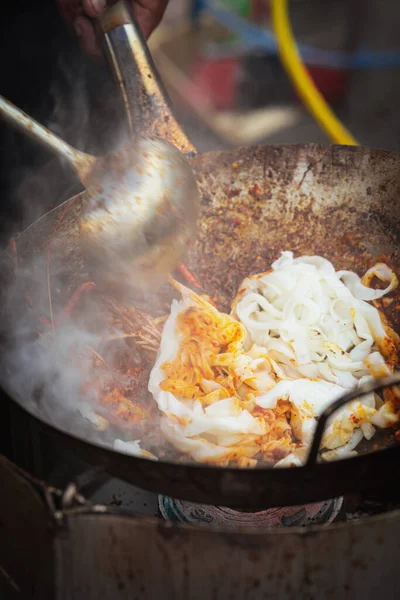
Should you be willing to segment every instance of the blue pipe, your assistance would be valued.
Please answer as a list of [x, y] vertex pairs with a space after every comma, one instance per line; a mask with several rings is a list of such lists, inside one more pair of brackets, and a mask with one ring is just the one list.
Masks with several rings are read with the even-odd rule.
[[[386, 69], [400, 67], [400, 50], [384, 51], [359, 50], [350, 56], [340, 52], [322, 50], [304, 44], [298, 44], [299, 51], [305, 64], [352, 70], [351, 69]], [[266, 50], [269, 54], [277, 54], [277, 46], [274, 34], [270, 30], [261, 28], [245, 20], [230, 10], [215, 5], [207, 0], [192, 0], [192, 7], [197, 4], [198, 15], [205, 11], [209, 12], [215, 20], [237, 35], [248, 49]]]
[[205, 10], [207, 10], [207, 0], [191, 0], [190, 13], [191, 18], [192, 22], [197, 22]]

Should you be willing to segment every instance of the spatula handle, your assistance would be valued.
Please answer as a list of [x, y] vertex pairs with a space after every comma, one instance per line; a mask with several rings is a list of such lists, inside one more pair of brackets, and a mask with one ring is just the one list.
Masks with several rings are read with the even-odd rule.
[[22, 133], [30, 137], [65, 160], [76, 171], [83, 184], [88, 174], [92, 169], [95, 161], [95, 157], [75, 149], [49, 130], [36, 121], [3, 97], [0, 95], [0, 117], [13, 127]]
[[368, 394], [374, 393], [376, 394], [390, 387], [400, 386], [400, 371], [396, 371], [391, 375], [384, 378], [375, 379], [343, 395], [328, 405], [319, 417], [318, 422], [312, 441], [306, 464], [307, 467], [312, 467], [316, 464], [325, 428], [330, 417], [338, 410], [348, 403], [357, 399], [359, 399]]

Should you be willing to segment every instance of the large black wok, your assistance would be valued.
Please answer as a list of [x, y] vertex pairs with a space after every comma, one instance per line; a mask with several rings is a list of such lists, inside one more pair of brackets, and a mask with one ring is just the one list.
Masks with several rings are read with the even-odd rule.
[[[191, 144], [178, 128], [169, 108], [162, 100], [162, 93], [154, 83], [156, 76], [149, 56], [144, 57], [132, 40], [132, 25], [122, 25], [120, 19], [109, 32], [109, 49], [122, 77], [127, 109], [132, 129], [151, 120], [153, 131], [166, 137], [191, 156], [202, 198], [198, 236], [185, 261], [210, 296], [218, 296], [221, 308], [227, 308], [241, 280], [252, 272], [266, 270], [282, 250], [291, 250], [298, 254], [319, 254], [332, 261], [335, 267], [363, 272], [383, 253], [394, 269], [400, 265], [399, 215], [400, 197], [400, 154], [365, 148], [308, 145], [252, 147], [195, 156]], [[164, 461], [156, 462], [115, 452], [98, 441], [90, 441], [71, 414], [66, 418], [60, 410], [55, 385], [53, 401], [58, 410], [51, 411], [51, 399], [41, 403], [41, 388], [21, 385], [26, 364], [21, 360], [21, 373], [3, 371], [2, 384], [22, 409], [86, 461], [105, 468], [110, 473], [146, 489], [175, 497], [204, 503], [247, 508], [295, 505], [391, 484], [400, 458], [400, 447], [388, 445], [387, 434], [372, 439], [379, 449], [366, 448], [359, 456], [328, 463], [317, 462], [317, 451], [328, 412], [321, 419], [307, 466], [285, 469], [261, 468], [253, 470], [213, 467]], [[13, 280], [12, 295], [8, 295], [3, 322], [8, 348], [35, 335], [35, 327], [31, 309], [48, 285], [48, 251], [51, 237], [51, 277], [57, 278], [57, 296], [66, 299], [87, 277], [78, 242], [78, 220], [85, 198], [84, 193], [73, 202], [65, 203], [41, 218], [19, 236], [9, 258]], [[140, 93], [141, 104], [135, 103], [131, 87]], [[150, 74], [153, 83], [150, 90], [145, 86]], [[392, 321], [394, 328], [400, 333], [398, 323]], [[53, 311], [57, 312], [57, 303], [54, 299]]]

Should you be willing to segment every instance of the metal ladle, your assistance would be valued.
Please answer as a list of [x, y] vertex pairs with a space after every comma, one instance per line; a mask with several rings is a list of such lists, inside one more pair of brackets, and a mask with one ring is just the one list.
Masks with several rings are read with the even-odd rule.
[[[81, 247], [87, 269], [96, 282], [117, 294], [124, 296], [134, 295], [138, 291], [153, 290], [160, 286], [170, 272], [174, 270], [195, 232], [199, 200], [197, 184], [189, 162], [175, 146], [159, 136], [156, 126], [149, 132], [138, 133], [130, 143], [103, 157], [95, 157], [75, 149], [0, 96], [0, 116], [13, 126], [65, 159], [75, 171], [86, 189], [86, 201], [80, 224]], [[140, 69], [142, 77], [147, 67], [152, 80], [148, 85], [155, 86], [164, 110], [164, 121], [171, 130], [177, 132], [176, 141], [181, 140], [180, 148], [190, 154], [194, 149], [182, 133], [166, 104], [145, 42], [125, 2], [121, 1], [105, 11], [98, 22], [104, 34], [109, 58], [122, 89], [132, 133], [136, 128], [128, 104], [127, 82], [122, 80], [120, 53], [130, 49], [142, 62]], [[143, 83], [137, 90], [143, 92]], [[150, 90], [145, 90], [148, 98]]]

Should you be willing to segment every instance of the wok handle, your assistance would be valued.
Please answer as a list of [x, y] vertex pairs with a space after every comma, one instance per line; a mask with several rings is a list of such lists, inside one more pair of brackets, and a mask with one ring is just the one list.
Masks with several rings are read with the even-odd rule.
[[130, 130], [133, 136], [138, 134], [153, 135], [169, 141], [188, 157], [195, 156], [196, 150], [174, 117], [168, 97], [157, 71], [144, 38], [133, 14], [126, 0], [119, 0], [116, 4], [107, 7], [99, 17], [97, 28], [101, 30], [105, 41], [105, 51], [115, 78], [120, 88], [127, 114]]
[[315, 465], [317, 460], [319, 450], [323, 435], [328, 419], [340, 408], [351, 401], [359, 398], [370, 393], [377, 393], [387, 388], [400, 384], [400, 372], [398, 373], [384, 378], [376, 379], [373, 382], [367, 383], [352, 391], [340, 397], [326, 408], [320, 416], [318, 422], [308, 456], [306, 466], [310, 467]]
[[77, 150], [47, 129], [3, 97], [0, 95], [0, 117], [17, 130], [33, 139], [65, 160], [76, 172], [83, 183], [93, 167], [96, 160], [93, 156]]

